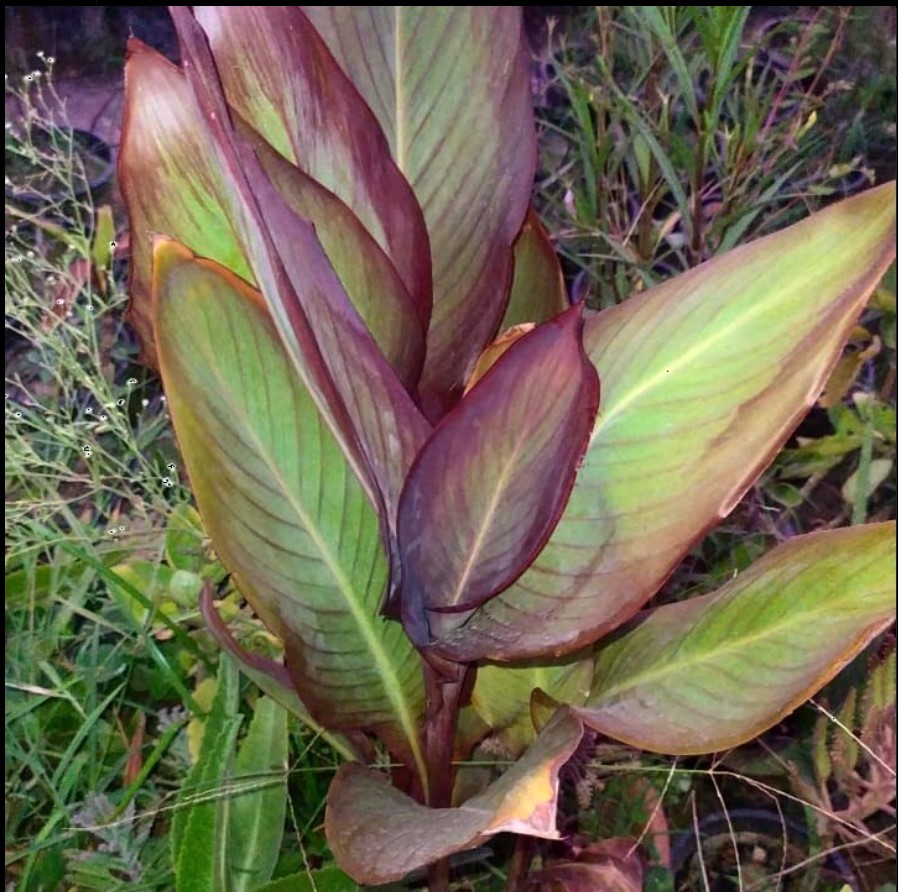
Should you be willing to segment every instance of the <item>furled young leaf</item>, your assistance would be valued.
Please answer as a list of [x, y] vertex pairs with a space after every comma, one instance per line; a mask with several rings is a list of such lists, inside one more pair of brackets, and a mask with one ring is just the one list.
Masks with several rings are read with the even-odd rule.
[[811, 533], [783, 543], [714, 594], [660, 607], [597, 651], [594, 685], [586, 707], [575, 712], [588, 724], [603, 733], [643, 749], [675, 754], [707, 753], [735, 746], [761, 733], [815, 693], [880, 632], [895, 620], [895, 522]]
[[284, 833], [287, 799], [287, 767], [288, 747], [287, 712], [271, 698], [261, 698], [257, 703], [247, 734], [238, 751], [229, 785], [233, 792], [230, 800], [228, 861], [229, 892], [254, 892], [260, 884], [270, 880], [278, 859]]
[[599, 399], [599, 381], [582, 348], [582, 306], [577, 306], [526, 335], [511, 347], [433, 432], [414, 462], [401, 497], [398, 528], [403, 571], [402, 612], [407, 631], [418, 646], [428, 643], [428, 630], [437, 637], [464, 622], [464, 615], [503, 588], [519, 575], [543, 546], [565, 504], [594, 423]]
[[228, 6], [196, 6], [193, 12], [208, 38], [228, 104], [286, 158], [342, 199], [391, 259], [413, 299], [425, 330], [431, 314], [431, 270], [427, 235], [421, 210], [408, 184], [391, 157], [390, 148], [374, 117], [298, 7]]
[[220, 266], [198, 259], [173, 242], [160, 241], [155, 252], [154, 323], [163, 375], [174, 424], [203, 519], [220, 556], [263, 621], [285, 644], [288, 667], [299, 695], [315, 719], [329, 729], [377, 729], [401, 756], [419, 764], [418, 720], [423, 709], [422, 681], [416, 655], [399, 625], [378, 619], [377, 613], [386, 582], [387, 566], [380, 540], [378, 516], [304, 386], [297, 378], [255, 291]]
[[[229, 219], [227, 179], [183, 73], [153, 50], [132, 37], [128, 46], [125, 113], [119, 171], [123, 193], [129, 208], [132, 234], [131, 316], [149, 358], [154, 351], [150, 321], [151, 234], [162, 233], [179, 240], [201, 256], [213, 259], [252, 283], [252, 264], [236, 221]], [[243, 126], [279, 194], [295, 212], [315, 223], [318, 237], [353, 304], [393, 368], [408, 387], [416, 385], [423, 359], [424, 322], [389, 260], [348, 207], [333, 194], [279, 156], [248, 128]]]
[[558, 702], [576, 706], [585, 704], [592, 683], [594, 662], [592, 651], [550, 660], [542, 659], [519, 665], [485, 664], [479, 666], [470, 701], [477, 714], [499, 738], [508, 751], [516, 757], [535, 739], [537, 733], [531, 713], [531, 694], [537, 687]]
[[235, 666], [226, 655], [220, 662], [217, 688], [213, 704], [205, 723], [199, 755], [193, 768], [185, 779], [179, 799], [179, 806], [172, 816], [171, 839], [176, 892], [213, 892], [227, 888], [228, 817], [230, 805], [226, 794], [220, 788], [230, 775], [236, 738], [241, 722], [238, 708], [239, 675]]
[[582, 468], [566, 508], [549, 542], [525, 574], [506, 591], [488, 602], [439, 649], [455, 659], [513, 659], [568, 652], [596, 640], [630, 617], [658, 588], [696, 539], [730, 512], [818, 396], [866, 299], [894, 255], [895, 186], [891, 183], [832, 206], [793, 227], [733, 251], [587, 320], [585, 335], [586, 350], [602, 377], [602, 406]]
[[430, 416], [436, 418], [457, 398], [478, 354], [496, 334], [504, 312], [511, 278], [512, 244], [522, 226], [529, 202], [536, 162], [536, 146], [529, 81], [529, 61], [522, 39], [521, 15], [519, 7], [471, 6], [319, 6], [301, 7], [369, 105], [387, 136], [395, 161], [410, 182], [425, 215], [433, 259], [434, 302], [421, 392]]
[[566, 287], [560, 265], [550, 239], [535, 210], [531, 206], [523, 227], [514, 244], [514, 270], [509, 303], [499, 329], [504, 331], [513, 326], [529, 322], [539, 324], [555, 317], [569, 306]]
[[582, 737], [582, 724], [562, 707], [522, 758], [484, 791], [457, 808], [435, 810], [421, 805], [391, 786], [382, 774], [354, 763], [340, 766], [329, 791], [325, 823], [328, 840], [339, 866], [360, 883], [384, 883], [399, 879], [413, 870], [454, 853], [475, 847], [492, 835], [505, 831], [552, 839], [557, 838], [556, 821], [559, 770], [572, 755]]

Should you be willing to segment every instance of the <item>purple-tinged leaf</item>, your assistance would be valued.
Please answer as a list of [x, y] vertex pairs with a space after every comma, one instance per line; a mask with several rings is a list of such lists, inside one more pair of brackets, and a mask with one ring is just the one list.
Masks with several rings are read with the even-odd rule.
[[465, 615], [518, 577], [545, 543], [566, 503], [594, 423], [599, 399], [599, 381], [582, 347], [582, 306], [576, 306], [518, 340], [435, 429], [413, 464], [400, 500], [398, 531], [403, 571], [402, 607], [404, 624], [419, 647], [463, 623]]
[[293, 365], [353, 460], [358, 477], [373, 483], [386, 506], [380, 518], [391, 556], [391, 595], [400, 582], [394, 530], [399, 495], [406, 471], [430, 427], [398, 380], [348, 298], [320, 246], [313, 227], [291, 210], [277, 193], [248, 144], [230, 126], [222, 90], [204, 34], [185, 7], [171, 7], [189, 79], [227, 176], [231, 214], [240, 224], [240, 234], [275, 325]]
[[865, 302], [895, 253], [895, 186], [888, 184], [832, 206], [794, 226], [716, 258], [687, 273], [587, 319], [584, 338], [588, 354], [602, 377], [602, 408], [568, 505], [546, 547], [516, 583], [488, 602], [438, 650], [458, 660], [514, 660], [573, 651], [600, 638], [628, 619], [654, 594], [692, 545], [732, 509], [774, 456], [820, 393]]
[[289, 6], [196, 6], [193, 13], [207, 35], [228, 104], [286, 158], [343, 200], [390, 258], [413, 299], [425, 330], [431, 316], [431, 271], [429, 246], [422, 212], [408, 183], [391, 158], [389, 146], [373, 115], [300, 10]]
[[514, 326], [526, 323], [538, 324], [550, 320], [569, 307], [569, 302], [561, 268], [550, 239], [535, 210], [531, 206], [523, 227], [514, 244], [514, 270], [509, 302], [499, 330], [504, 331]]
[[154, 322], [163, 379], [177, 437], [204, 522], [223, 564], [233, 573], [242, 592], [267, 627], [284, 643], [287, 669], [297, 693], [314, 720], [328, 729], [349, 732], [368, 729], [378, 734], [398, 757], [424, 771], [418, 730], [425, 705], [420, 660], [399, 625], [376, 616], [388, 577], [378, 515], [322, 413], [293, 369], [262, 303], [261, 295], [224, 268], [194, 256], [182, 246], [160, 238], [154, 256]]
[[[235, 223], [229, 219], [226, 177], [182, 72], [153, 50], [132, 38], [127, 48], [125, 116], [119, 166], [120, 184], [130, 213], [132, 244], [130, 316], [141, 338], [145, 359], [154, 364], [149, 304], [152, 233], [163, 233], [180, 241], [200, 255], [215, 260], [251, 282], [254, 277]], [[408, 293], [388, 259], [347, 206], [326, 189], [281, 158], [245, 125], [241, 130], [250, 138], [278, 192], [294, 211], [314, 223], [321, 243], [351, 300], [392, 367], [410, 390], [416, 386], [423, 360], [424, 327]]]
[[582, 736], [582, 725], [562, 707], [522, 758], [484, 791], [456, 808], [438, 809], [424, 807], [391, 786], [382, 774], [357, 764], [341, 765], [331, 785], [325, 818], [326, 836], [339, 866], [359, 883], [379, 884], [398, 880], [412, 871], [457, 852], [473, 848], [496, 833], [511, 832], [557, 840], [556, 818], [559, 770], [573, 754]]
[[459, 396], [478, 354], [496, 335], [506, 307], [512, 271], [512, 245], [525, 219], [537, 160], [529, 77], [529, 55], [523, 43], [520, 7], [482, 6], [429, 7], [318, 6], [302, 8], [374, 113], [390, 143], [393, 157], [413, 188], [424, 213], [433, 257], [434, 302], [421, 393], [427, 413], [433, 420], [443, 414]]
[[575, 711], [587, 724], [609, 736], [643, 749], [673, 754], [703, 754], [736, 746], [762, 733], [814, 694], [895, 619], [895, 522], [810, 533], [780, 545], [715, 593], [656, 608], [597, 652], [593, 687], [586, 707]]

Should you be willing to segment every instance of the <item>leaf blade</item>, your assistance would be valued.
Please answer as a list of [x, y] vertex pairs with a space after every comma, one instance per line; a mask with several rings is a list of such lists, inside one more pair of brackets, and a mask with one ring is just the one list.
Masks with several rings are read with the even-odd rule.
[[569, 503], [546, 547], [514, 585], [482, 606], [450, 643], [461, 656], [505, 660], [568, 652], [600, 638], [629, 618], [660, 586], [692, 544], [730, 510], [770, 460], [820, 392], [868, 296], [894, 254], [894, 183], [832, 206], [801, 223], [722, 256], [586, 321], [586, 350], [602, 375], [603, 405]]
[[766, 730], [815, 693], [895, 618], [895, 522], [806, 534], [780, 545], [716, 593], [654, 609], [640, 624], [597, 652], [594, 685], [586, 706], [576, 712], [590, 727], [640, 748], [674, 754], [706, 753], [736, 746]]
[[[389, 142], [394, 160], [413, 188], [425, 216], [433, 260], [434, 300], [421, 393], [429, 418], [440, 417], [457, 398], [479, 352], [495, 336], [504, 312], [511, 279], [512, 245], [526, 216], [536, 163], [536, 144], [529, 84], [528, 57], [523, 44], [520, 10], [515, 7], [317, 7], [301, 7], [377, 118]], [[458, 331], [466, 332], [465, 343], [458, 344]]]
[[[284, 831], [287, 807], [287, 777], [288, 737], [287, 712], [271, 698], [263, 697], [258, 700], [247, 733], [235, 757], [232, 781], [238, 788], [230, 803], [229, 824], [228, 872], [233, 892], [250, 892], [271, 879], [279, 856]], [[241, 786], [254, 784], [259, 787], [241, 792]]]
[[[409, 472], [400, 501], [398, 529], [403, 572], [402, 618], [416, 645], [427, 643], [426, 628], [435, 639], [458, 626], [474, 608], [519, 575], [546, 541], [566, 502], [591, 431], [599, 399], [599, 380], [581, 345], [582, 307], [576, 306], [517, 340], [441, 423], [422, 448]], [[450, 649], [440, 654], [454, 659]]]
[[[457, 808], [433, 809], [422, 806], [390, 786], [382, 775], [356, 764], [341, 765], [329, 791], [325, 823], [328, 841], [340, 867], [359, 883], [384, 883], [400, 879], [413, 870], [454, 853], [472, 848], [495, 833], [510, 831], [551, 839], [559, 837], [555, 827], [559, 769], [572, 755], [582, 736], [582, 725], [564, 708], [559, 710], [524, 757], [484, 791]], [[386, 842], [398, 839], [404, 840], [400, 851]]]
[[397, 624], [381, 621], [376, 616], [388, 573], [376, 513], [308, 392], [297, 379], [261, 305], [261, 296], [218, 265], [196, 259], [183, 247], [160, 241], [156, 251], [155, 324], [162, 370], [175, 427], [204, 521], [224, 564], [236, 575], [242, 591], [269, 628], [285, 642], [288, 669], [303, 702], [317, 722], [336, 730], [372, 727], [415, 764], [422, 764], [417, 723], [423, 709], [423, 687], [416, 655]]

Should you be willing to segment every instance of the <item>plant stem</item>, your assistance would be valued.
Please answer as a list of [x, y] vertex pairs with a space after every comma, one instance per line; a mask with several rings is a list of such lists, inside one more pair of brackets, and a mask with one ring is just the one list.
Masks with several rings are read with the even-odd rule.
[[[427, 660], [423, 660], [427, 699], [427, 716], [424, 731], [424, 744], [429, 776], [429, 792], [428, 805], [433, 808], [450, 808], [455, 774], [453, 762], [454, 745], [461, 695], [468, 667], [460, 664], [432, 664]], [[428, 866], [428, 887], [431, 892], [449, 892], [449, 862], [447, 857]]]
[[429, 866], [427, 874], [429, 892], [449, 892], [449, 858], [443, 858]]
[[504, 892], [518, 892], [526, 878], [533, 855], [531, 840], [527, 836], [517, 835], [515, 845], [504, 888]]

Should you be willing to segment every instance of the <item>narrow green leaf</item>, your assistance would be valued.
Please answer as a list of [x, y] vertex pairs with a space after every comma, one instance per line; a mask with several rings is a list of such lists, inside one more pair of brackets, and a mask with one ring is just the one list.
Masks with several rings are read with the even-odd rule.
[[305, 871], [271, 881], [258, 888], [253, 892], [358, 892], [359, 886], [341, 870], [333, 865], [312, 871]]
[[[400, 500], [398, 532], [403, 571], [402, 612], [405, 628], [418, 646], [428, 643], [428, 635], [437, 640], [463, 622], [465, 615], [521, 574], [548, 538], [567, 500], [591, 432], [599, 400], [599, 378], [582, 349], [582, 306], [577, 306], [526, 334], [509, 348], [456, 407], [444, 419], [424, 445], [410, 471]], [[456, 659], [454, 651], [440, 649], [441, 655]]]
[[799, 224], [714, 259], [681, 276], [587, 319], [585, 337], [587, 351], [602, 379], [602, 408], [567, 507], [544, 550], [514, 585], [482, 606], [446, 645], [462, 649], [468, 658], [516, 659], [569, 652], [597, 640], [629, 618], [656, 591], [695, 541], [734, 508], [821, 392], [867, 298], [894, 255], [895, 186], [888, 184], [837, 204]]
[[206, 719], [199, 757], [183, 784], [177, 808], [172, 817], [171, 835], [176, 892], [226, 892], [230, 889], [225, 868], [225, 859], [228, 848], [228, 794], [223, 788], [223, 783], [230, 775], [236, 739], [242, 717], [237, 713], [239, 677], [236, 667], [228, 656], [223, 656], [219, 666], [217, 690], [212, 707]]
[[235, 791], [230, 801], [228, 868], [232, 892], [252, 892], [261, 884], [270, 880], [279, 857], [286, 819], [288, 737], [287, 730], [287, 712], [271, 698], [261, 698], [257, 703], [247, 734], [238, 751], [230, 781]]
[[525, 220], [537, 160], [529, 77], [529, 55], [522, 40], [521, 8], [494, 6], [313, 6], [301, 7], [373, 112], [389, 141], [394, 160], [410, 183], [424, 213], [433, 259], [434, 300], [421, 393], [430, 417], [439, 417], [457, 398], [478, 354], [496, 335], [505, 310], [512, 270], [512, 244]]
[[375, 730], [411, 765], [422, 764], [417, 723], [423, 710], [423, 685], [417, 656], [399, 625], [376, 616], [387, 581], [387, 563], [380, 541], [378, 516], [307, 391], [295, 374], [261, 305], [261, 296], [218, 265], [197, 259], [173, 242], [160, 242], [156, 251], [155, 327], [163, 376], [176, 431], [203, 519], [221, 558], [262, 620], [285, 643], [287, 666], [298, 693], [315, 720], [330, 729]]
[[594, 684], [586, 707], [575, 711], [591, 728], [640, 748], [674, 754], [706, 753], [736, 746], [770, 728], [825, 684], [895, 618], [895, 522], [811, 533], [783, 543], [714, 594], [657, 608], [597, 652]]
[[341, 766], [330, 787], [325, 820], [327, 838], [339, 866], [360, 883], [384, 883], [400, 879], [413, 870], [460, 851], [471, 849], [498, 832], [511, 832], [557, 840], [556, 817], [559, 770], [572, 755], [583, 734], [582, 724], [562, 707], [522, 758], [484, 791], [457, 808], [433, 809], [423, 806], [391, 786], [383, 774], [354, 763]]

